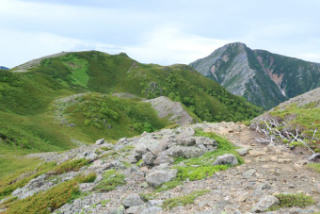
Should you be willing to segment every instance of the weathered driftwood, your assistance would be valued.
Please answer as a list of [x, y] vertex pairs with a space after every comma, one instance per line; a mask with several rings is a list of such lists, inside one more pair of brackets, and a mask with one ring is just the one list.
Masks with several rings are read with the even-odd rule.
[[[279, 141], [283, 143], [285, 142], [285, 143], [289, 145], [293, 142], [298, 142], [302, 143], [305, 147], [313, 153], [315, 153], [315, 152], [309, 145], [306, 141], [307, 140], [308, 140], [304, 135], [302, 131], [297, 128], [296, 129], [291, 131], [289, 130], [282, 130], [281, 131], [280, 126], [288, 127], [287, 124], [283, 123], [281, 124], [277, 121], [273, 119], [267, 119], [269, 120], [264, 120], [257, 124], [255, 129], [257, 133], [259, 133], [265, 136], [265, 138], [257, 138], [256, 141], [265, 144], [272, 144], [275, 142]], [[313, 131], [313, 135], [311, 139], [311, 141], [316, 140], [316, 134], [318, 130], [316, 129], [314, 130]]]

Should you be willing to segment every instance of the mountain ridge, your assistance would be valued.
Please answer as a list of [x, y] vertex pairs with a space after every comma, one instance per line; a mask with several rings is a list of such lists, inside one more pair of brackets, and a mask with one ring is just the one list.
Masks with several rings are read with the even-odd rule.
[[320, 86], [320, 63], [315, 63], [291, 57], [284, 56], [259, 49], [251, 49], [243, 43], [237, 42], [228, 44], [216, 50], [206, 57], [197, 60], [190, 64], [194, 68], [203, 75], [211, 79], [215, 80], [223, 86], [230, 92], [237, 95], [245, 97], [249, 101], [257, 105], [268, 109], [288, 99]]
[[9, 70], [9, 68], [4, 66], [0, 66], [0, 69], [5, 70]]

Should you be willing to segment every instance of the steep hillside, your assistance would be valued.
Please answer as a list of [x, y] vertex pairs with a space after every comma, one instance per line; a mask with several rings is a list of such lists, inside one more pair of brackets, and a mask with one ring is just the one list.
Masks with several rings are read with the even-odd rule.
[[298, 147], [305, 147], [315, 153], [320, 151], [320, 88], [318, 88], [293, 98], [285, 102], [256, 118], [252, 122], [252, 127], [266, 136], [270, 142], [279, 142], [284, 143], [293, 148]]
[[[196, 120], [217, 121], [245, 120], [258, 115], [260, 109], [248, 103], [242, 98], [232, 95], [215, 82], [204, 77], [186, 65], [177, 65], [165, 67], [152, 64], [148, 65], [139, 63], [131, 59], [125, 54], [113, 55], [92, 51], [93, 52], [65, 53], [47, 57], [24, 64], [8, 71], [2, 70], [0, 74], [0, 148], [3, 173], [18, 168], [23, 168], [24, 164], [11, 161], [13, 155], [44, 151], [55, 151], [64, 150], [80, 144], [91, 143], [100, 138], [111, 140], [137, 135], [145, 131], [153, 131], [173, 124], [170, 120], [174, 115], [169, 115], [160, 119], [156, 112], [157, 108], [153, 109], [152, 104], [142, 100], [164, 96], [181, 103], [184, 110]], [[127, 98], [118, 98], [111, 95], [120, 93], [131, 95]], [[16, 163], [16, 168], [9, 164]]]
[[272, 53], [262, 50], [253, 50], [249, 48], [244, 44], [240, 43], [231, 43], [218, 49], [208, 56], [191, 63], [191, 66], [203, 75], [217, 81], [230, 92], [236, 95], [242, 96], [251, 102], [266, 109], [269, 109], [286, 100], [313, 89], [320, 86], [320, 63], [313, 63]]

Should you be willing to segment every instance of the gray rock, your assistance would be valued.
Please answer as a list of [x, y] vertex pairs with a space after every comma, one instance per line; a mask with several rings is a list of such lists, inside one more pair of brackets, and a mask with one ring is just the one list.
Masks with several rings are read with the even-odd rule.
[[159, 170], [155, 170], [151, 172], [146, 175], [146, 180], [148, 184], [154, 187], [160, 186], [162, 184], [166, 182], [170, 181], [176, 177], [177, 171], [176, 169], [163, 169]]
[[252, 212], [258, 213], [266, 211], [271, 207], [274, 205], [275, 205], [279, 204], [279, 200], [275, 196], [269, 195], [267, 196], [266, 196], [261, 199], [260, 200], [255, 206], [252, 210]]
[[194, 135], [195, 133], [194, 129], [191, 127], [180, 127], [175, 130], [175, 131], [177, 135], [177, 139], [178, 138], [190, 137]]
[[140, 213], [143, 214], [157, 214], [161, 212], [162, 210], [162, 208], [157, 206], [153, 206], [151, 207], [150, 207], [143, 209], [144, 210]]
[[144, 204], [143, 200], [140, 197], [137, 193], [135, 193], [128, 195], [122, 202], [123, 206], [127, 208], [128, 207], [139, 206]]
[[320, 153], [316, 153], [312, 155], [308, 158], [308, 161], [313, 162], [318, 162], [316, 163], [320, 162]]
[[154, 161], [154, 164], [158, 165], [166, 163], [170, 163], [169, 164], [174, 162], [174, 161], [173, 157], [169, 156], [168, 152], [166, 151], [162, 152], [161, 152]]
[[213, 139], [206, 137], [196, 137], [196, 144], [199, 146], [203, 146], [210, 149], [210, 150], [218, 146], [218, 143]]
[[16, 190], [12, 192], [12, 196], [18, 197], [19, 199], [23, 199], [33, 195], [38, 192], [43, 191], [48, 189], [54, 185], [54, 183], [47, 181], [48, 176], [47, 174], [43, 174], [31, 180], [30, 181], [28, 184], [21, 188], [17, 188]]
[[240, 156], [244, 156], [248, 154], [249, 149], [247, 148], [238, 148], [240, 149], [236, 149], [236, 151]]
[[86, 160], [93, 161], [97, 159], [98, 157], [98, 156], [95, 152], [91, 151], [87, 151], [85, 152], [84, 152], [78, 155], [77, 156], [78, 159], [85, 158]]
[[144, 137], [139, 140], [139, 144], [142, 145], [144, 145], [146, 147], [147, 151], [149, 151], [156, 155], [163, 151], [167, 148], [168, 144], [167, 140], [157, 140], [152, 137]]
[[163, 203], [163, 200], [150, 200], [147, 202], [150, 207], [155, 206], [161, 207]]
[[125, 212], [125, 210], [124, 206], [119, 206], [121, 207], [116, 208], [111, 211], [111, 214], [124, 214]]
[[256, 190], [258, 191], [262, 191], [271, 189], [271, 185], [267, 183], [261, 183], [263, 184], [259, 184]]
[[213, 165], [237, 165], [238, 163], [237, 157], [232, 154], [223, 154], [225, 155], [218, 156], [214, 162]]
[[152, 107], [157, 111], [159, 117], [162, 118], [169, 117], [169, 120], [174, 122], [179, 125], [187, 125], [192, 123], [193, 121], [192, 117], [184, 110], [183, 106], [179, 102], [175, 102], [166, 97], [162, 96], [149, 100], [144, 101], [147, 102], [151, 103]]
[[144, 207], [145, 206], [141, 205], [139, 206], [133, 206], [129, 208], [124, 212], [127, 214], [139, 214], [143, 211]]
[[96, 145], [99, 145], [104, 144], [105, 141], [103, 137], [102, 139], [98, 139], [96, 142]]
[[198, 157], [205, 153], [205, 150], [199, 148], [194, 146], [173, 146], [167, 150], [169, 156], [174, 157], [180, 157], [189, 158]]
[[178, 145], [187, 146], [192, 146], [196, 144], [196, 139], [193, 137], [181, 137], [183, 138], [179, 138], [177, 139], [177, 143]]
[[241, 175], [245, 178], [249, 178], [255, 175], [256, 174], [256, 170], [255, 169], [251, 169], [246, 171]]
[[156, 158], [156, 157], [153, 153], [149, 152], [148, 152], [142, 156], [142, 158], [143, 162], [147, 165], [153, 165], [153, 163]]

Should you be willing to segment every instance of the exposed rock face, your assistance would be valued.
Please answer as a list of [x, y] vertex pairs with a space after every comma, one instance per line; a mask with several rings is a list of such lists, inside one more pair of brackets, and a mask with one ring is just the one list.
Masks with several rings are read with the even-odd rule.
[[129, 207], [138, 206], [144, 204], [144, 203], [141, 199], [139, 195], [135, 193], [128, 195], [123, 201], [122, 203], [124, 207], [128, 208]]
[[249, 101], [257, 105], [268, 109], [282, 102], [287, 99], [291, 98], [320, 86], [320, 64], [308, 62], [301, 60], [275, 54], [262, 50], [253, 50], [249, 48], [244, 44], [240, 43], [230, 43], [216, 50], [208, 56], [191, 63], [191, 66], [203, 75], [215, 80], [223, 86], [230, 92], [236, 95], [244, 96]]
[[146, 175], [146, 180], [148, 184], [155, 187], [160, 186], [160, 185], [169, 181], [170, 181], [176, 177], [177, 171], [176, 169], [160, 169], [162, 170], [157, 170], [153, 171]]
[[179, 125], [186, 125], [190, 124], [194, 122], [192, 117], [184, 110], [181, 104], [182, 103], [171, 101], [168, 97], [162, 96], [156, 98], [144, 101], [150, 103], [154, 109], [158, 112], [158, 116], [161, 118], [169, 117], [169, 120], [173, 121]]
[[256, 213], [264, 212], [268, 210], [268, 209], [274, 205], [280, 204], [279, 203], [279, 202], [278, 198], [275, 197], [271, 195], [270, 195], [263, 197], [256, 205], [253, 209], [252, 211]]

